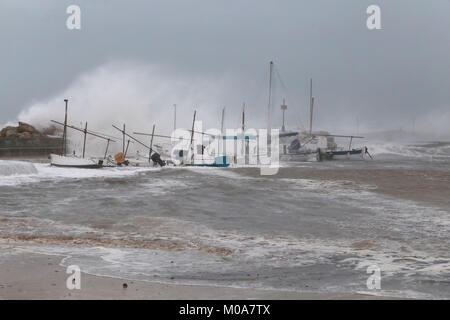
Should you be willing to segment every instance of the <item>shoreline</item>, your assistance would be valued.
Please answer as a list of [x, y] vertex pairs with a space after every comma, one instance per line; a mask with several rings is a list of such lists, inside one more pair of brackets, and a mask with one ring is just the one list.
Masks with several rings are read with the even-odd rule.
[[104, 276], [93, 275], [81, 272], [81, 289], [68, 290], [66, 286], [66, 281], [69, 276], [60, 264], [64, 256], [28, 252], [16, 249], [2, 247], [0, 251], [0, 255], [4, 255], [5, 259], [0, 262], [0, 300], [14, 300], [18, 299], [33, 300], [43, 300], [54, 299], [58, 300], [109, 299], [125, 299], [176, 300], [230, 300], [239, 299], [278, 300], [289, 300], [328, 299], [336, 300], [395, 299], [390, 297], [353, 293], [335, 293], [305, 292], [264, 289], [239, 288], [223, 286], [205, 285], [166, 284], [158, 282], [129, 280]]

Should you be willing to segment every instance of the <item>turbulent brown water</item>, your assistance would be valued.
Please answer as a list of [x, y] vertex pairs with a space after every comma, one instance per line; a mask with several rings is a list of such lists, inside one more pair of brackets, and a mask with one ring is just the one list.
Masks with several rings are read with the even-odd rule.
[[[372, 146], [375, 161], [335, 161], [319, 163], [283, 163], [278, 175], [261, 177], [257, 168], [213, 168], [113, 169], [91, 170], [51, 168], [46, 164], [0, 161], [0, 243], [9, 243], [32, 251], [64, 255], [63, 265], [77, 264], [88, 273], [140, 280], [331, 292], [370, 292], [374, 294], [408, 297], [450, 298], [450, 143], [441, 142], [409, 145], [380, 144]], [[368, 265], [377, 265], [381, 270], [381, 290], [369, 290], [366, 285]]]

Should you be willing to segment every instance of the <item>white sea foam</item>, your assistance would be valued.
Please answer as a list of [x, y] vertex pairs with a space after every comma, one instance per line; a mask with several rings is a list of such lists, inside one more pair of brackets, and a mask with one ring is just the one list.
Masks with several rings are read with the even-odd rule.
[[33, 164], [29, 162], [20, 161], [16, 161], [0, 160], [0, 177], [8, 176], [27, 175], [37, 174], [37, 170]]
[[14, 161], [6, 161], [0, 160], [0, 185], [17, 185], [27, 183], [34, 183], [42, 181], [68, 179], [108, 178], [124, 177], [138, 175], [147, 172], [162, 170], [160, 168], [144, 167], [124, 167], [93, 169], [67, 168], [54, 167], [48, 164]]
[[387, 155], [427, 160], [431, 161], [450, 160], [450, 145], [440, 144], [436, 144], [435, 146], [431, 146], [428, 144], [411, 144], [413, 143], [408, 144], [397, 142], [379, 142], [377, 143], [372, 143], [368, 145], [368, 149], [371, 154], [376, 156], [383, 155]]

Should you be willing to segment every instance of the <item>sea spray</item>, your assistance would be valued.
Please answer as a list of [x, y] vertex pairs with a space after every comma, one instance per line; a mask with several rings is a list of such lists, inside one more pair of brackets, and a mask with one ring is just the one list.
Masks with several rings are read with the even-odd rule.
[[[151, 130], [152, 125], [156, 123], [156, 132], [160, 134], [170, 134], [173, 128], [173, 103], [178, 104], [177, 115], [179, 127], [189, 127], [194, 108], [205, 123], [211, 126], [217, 126], [220, 106], [227, 102], [231, 104], [230, 96], [231, 88], [227, 88], [223, 79], [219, 78], [211, 79], [178, 75], [169, 75], [158, 66], [127, 63], [111, 62], [79, 76], [66, 90], [47, 100], [34, 103], [19, 114], [18, 120], [30, 123], [41, 129], [49, 126], [51, 119], [62, 121], [64, 114], [64, 98], [69, 99], [69, 108], [68, 115], [69, 123], [75, 126], [84, 127], [84, 123], [88, 121], [88, 129], [113, 135], [121, 140], [121, 135], [112, 129], [112, 124], [120, 126], [126, 122], [128, 130], [146, 132]], [[94, 138], [89, 138], [87, 148], [88, 153], [102, 154], [104, 148], [103, 141], [99, 141]], [[82, 134], [69, 130], [69, 139], [71, 143], [71, 148], [77, 152], [82, 148]], [[111, 152], [119, 151], [122, 143], [115, 143], [110, 148]], [[136, 152], [137, 144], [130, 144], [130, 152]]]

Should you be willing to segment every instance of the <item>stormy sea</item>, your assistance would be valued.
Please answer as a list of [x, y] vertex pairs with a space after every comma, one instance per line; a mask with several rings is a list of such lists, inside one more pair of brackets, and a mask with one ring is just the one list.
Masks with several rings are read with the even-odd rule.
[[[368, 145], [374, 160], [307, 162], [282, 162], [278, 174], [264, 177], [256, 167], [206, 168], [194, 167], [71, 169], [51, 167], [49, 163], [23, 160], [0, 160], [0, 245], [8, 244], [29, 252], [63, 256], [61, 266], [77, 265], [88, 274], [153, 282], [300, 291], [363, 293], [382, 296], [409, 298], [450, 299], [450, 142], [388, 143]], [[367, 281], [371, 275], [369, 265], [380, 269], [380, 288], [368, 288]], [[14, 252], [1, 251], [0, 260], [7, 261]]]

